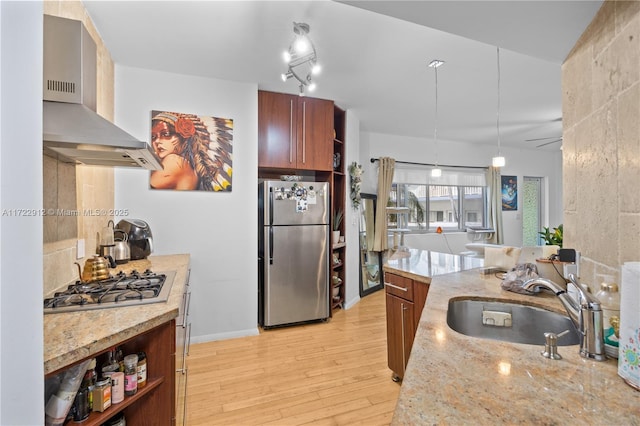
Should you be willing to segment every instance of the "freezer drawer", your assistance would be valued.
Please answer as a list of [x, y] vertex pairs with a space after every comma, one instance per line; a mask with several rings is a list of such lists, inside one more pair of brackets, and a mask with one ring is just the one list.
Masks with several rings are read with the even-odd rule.
[[264, 275], [262, 296], [264, 325], [266, 327], [329, 318], [329, 303], [328, 292], [329, 284], [329, 268], [328, 225], [306, 225], [304, 226], [264, 226], [265, 254], [263, 261]]

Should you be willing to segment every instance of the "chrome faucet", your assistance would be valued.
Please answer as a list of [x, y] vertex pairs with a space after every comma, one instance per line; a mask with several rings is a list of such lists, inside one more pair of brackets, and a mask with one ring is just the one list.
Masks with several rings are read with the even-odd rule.
[[564, 287], [550, 280], [543, 278], [534, 278], [523, 283], [523, 288], [529, 291], [533, 292], [535, 287], [542, 287], [552, 291], [559, 297], [569, 316], [576, 327], [580, 334], [580, 354], [582, 357], [602, 361], [606, 360], [605, 351], [603, 325], [603, 314], [600, 303], [595, 297], [586, 291], [578, 281], [574, 274], [569, 274], [569, 279], [577, 290], [579, 296], [577, 302], [569, 295]]

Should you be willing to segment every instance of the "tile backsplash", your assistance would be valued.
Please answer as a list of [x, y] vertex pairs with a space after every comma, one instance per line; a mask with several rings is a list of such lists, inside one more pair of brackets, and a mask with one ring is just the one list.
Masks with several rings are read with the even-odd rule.
[[638, 120], [640, 113], [640, 2], [606, 0], [562, 66], [563, 112], [563, 167], [564, 247], [579, 249], [582, 255], [580, 278], [596, 291], [602, 273], [614, 275], [619, 283], [621, 264], [630, 261], [640, 261], [640, 192], [636, 189], [640, 178], [640, 124]]

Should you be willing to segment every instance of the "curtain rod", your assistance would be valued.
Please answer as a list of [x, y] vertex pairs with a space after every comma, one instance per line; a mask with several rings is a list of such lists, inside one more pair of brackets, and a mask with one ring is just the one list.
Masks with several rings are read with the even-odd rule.
[[[467, 166], [451, 165], [447, 165], [439, 164], [439, 165], [427, 163], [423, 163], [403, 161], [396, 160], [395, 162], [397, 163], [414, 165], [427, 166], [431, 166], [435, 167], [436, 166], [446, 168], [455, 168], [478, 169], [482, 169], [486, 170], [489, 168], [486, 166]], [[380, 160], [377, 158], [371, 158], [369, 162], [374, 163]]]

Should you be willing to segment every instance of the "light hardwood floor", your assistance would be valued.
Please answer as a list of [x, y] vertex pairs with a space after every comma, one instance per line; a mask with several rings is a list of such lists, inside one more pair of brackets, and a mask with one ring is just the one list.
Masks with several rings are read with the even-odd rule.
[[389, 425], [400, 390], [399, 384], [392, 381], [386, 358], [386, 324], [384, 291], [379, 291], [364, 298], [351, 309], [334, 311], [334, 317], [327, 322], [262, 331], [256, 336], [191, 345], [189, 361], [188, 400], [188, 425], [300, 425], [304, 424], [325, 425]]

